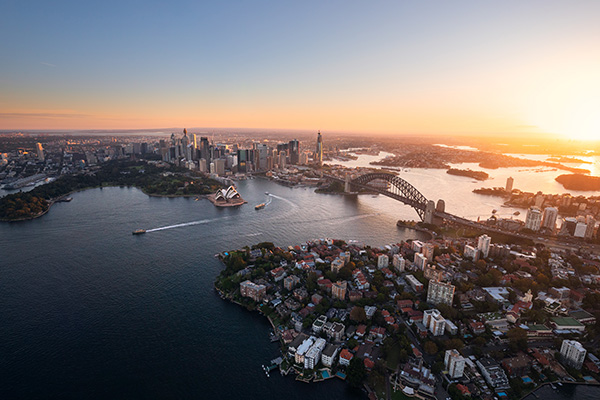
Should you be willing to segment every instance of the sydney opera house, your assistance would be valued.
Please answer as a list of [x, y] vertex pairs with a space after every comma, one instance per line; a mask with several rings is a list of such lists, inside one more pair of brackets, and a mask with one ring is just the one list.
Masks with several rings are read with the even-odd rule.
[[220, 189], [213, 195], [208, 198], [217, 206], [237, 206], [246, 203], [246, 202], [239, 194], [234, 186], [230, 186], [226, 189]]

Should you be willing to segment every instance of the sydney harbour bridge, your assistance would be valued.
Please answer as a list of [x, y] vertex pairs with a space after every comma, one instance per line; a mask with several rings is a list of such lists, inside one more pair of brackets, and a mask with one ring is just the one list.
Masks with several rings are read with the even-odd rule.
[[438, 200], [437, 204], [433, 201], [428, 199], [407, 181], [392, 173], [384, 172], [373, 172], [360, 175], [347, 174], [344, 179], [333, 175], [323, 174], [326, 178], [343, 183], [345, 193], [356, 193], [363, 189], [369, 192], [378, 193], [394, 199], [412, 207], [417, 213], [423, 222], [430, 224], [438, 224], [445, 220], [453, 222], [490, 233], [507, 234], [516, 238], [527, 239], [555, 248], [567, 249], [575, 251], [582, 248], [593, 249], [600, 252], [600, 246], [588, 244], [574, 243], [568, 243], [563, 240], [541, 237], [535, 235], [518, 232], [508, 232], [495, 227], [484, 224], [445, 212], [445, 204], [443, 200]]
[[372, 192], [376, 192], [399, 201], [412, 207], [417, 213], [423, 222], [431, 224], [435, 223], [436, 218], [445, 218], [450, 215], [445, 213], [445, 205], [443, 200], [438, 200], [437, 205], [434, 201], [429, 200], [412, 185], [405, 180], [394, 174], [385, 172], [373, 172], [354, 177], [350, 174], [346, 175], [345, 179], [326, 174], [324, 176], [333, 180], [344, 183], [346, 193], [352, 193], [357, 192], [362, 189]]

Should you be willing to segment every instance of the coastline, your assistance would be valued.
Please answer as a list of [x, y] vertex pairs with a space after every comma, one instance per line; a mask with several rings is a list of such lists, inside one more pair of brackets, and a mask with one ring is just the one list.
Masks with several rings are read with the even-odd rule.
[[532, 396], [539, 399], [541, 397], [535, 393], [545, 387], [550, 386], [556, 383], [560, 383], [563, 385], [587, 386], [597, 387], [600, 392], [600, 383], [593, 383], [577, 382], [563, 381], [560, 380], [552, 382], [546, 382], [542, 384], [520, 397], [520, 400], [525, 400], [527, 397]]
[[126, 187], [130, 188], [133, 187], [138, 189], [146, 195], [150, 197], [179, 198], [181, 197], [185, 198], [196, 197], [203, 199], [210, 199], [208, 194], [190, 195], [192, 194], [184, 195], [170, 195], [154, 194], [148, 193], [140, 187], [133, 185], [101, 185], [103, 186], [88, 187], [74, 190], [55, 198], [48, 200], [48, 208], [41, 213], [34, 215], [26, 217], [15, 219], [8, 219], [0, 218], [0, 222], [21, 222], [36, 219], [41, 217], [48, 213], [53, 205], [61, 199], [78, 192], [82, 192], [88, 190], [109, 187]]

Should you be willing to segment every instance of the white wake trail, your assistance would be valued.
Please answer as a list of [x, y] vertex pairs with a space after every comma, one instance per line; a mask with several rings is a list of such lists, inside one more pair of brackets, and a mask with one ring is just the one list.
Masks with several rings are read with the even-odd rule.
[[291, 201], [288, 199], [270, 193], [269, 196], [273, 197], [277, 199], [282, 200], [288, 203], [294, 207], [294, 208], [298, 208], [299, 206], [295, 203]]
[[159, 231], [177, 228], [198, 225], [205, 224], [229, 218], [227, 217], [223, 217], [225, 218], [207, 219], [201, 220], [184, 223], [166, 226], [164, 227], [155, 228], [147, 230], [146, 233], [154, 232]]

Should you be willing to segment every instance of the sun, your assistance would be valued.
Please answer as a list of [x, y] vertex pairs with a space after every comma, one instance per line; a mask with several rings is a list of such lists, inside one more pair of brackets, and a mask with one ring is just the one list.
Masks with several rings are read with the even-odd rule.
[[556, 134], [566, 139], [580, 141], [600, 141], [600, 92], [586, 93], [579, 92], [575, 95], [558, 96], [554, 98], [538, 98], [537, 104], [532, 108], [529, 120], [541, 130], [549, 133]]

